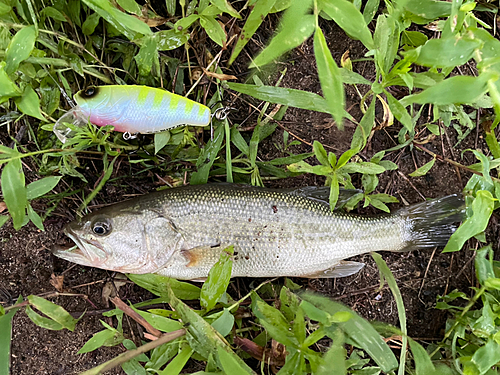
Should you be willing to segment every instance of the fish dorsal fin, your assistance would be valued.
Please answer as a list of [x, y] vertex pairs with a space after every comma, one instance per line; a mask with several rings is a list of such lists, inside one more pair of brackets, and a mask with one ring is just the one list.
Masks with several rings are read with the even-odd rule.
[[[320, 187], [314, 186], [307, 186], [305, 187], [297, 188], [285, 190], [285, 192], [289, 194], [303, 197], [324, 203], [329, 204], [330, 188], [329, 186], [324, 186]], [[359, 193], [363, 193], [363, 191], [358, 189], [343, 189], [341, 188], [339, 192], [339, 196], [337, 204], [336, 209], [340, 208], [353, 196]]]
[[333, 267], [320, 271], [316, 272], [312, 274], [305, 275], [302, 277], [313, 278], [336, 278], [349, 276], [354, 274], [360, 271], [366, 264], [358, 262], [350, 261], [341, 261]]

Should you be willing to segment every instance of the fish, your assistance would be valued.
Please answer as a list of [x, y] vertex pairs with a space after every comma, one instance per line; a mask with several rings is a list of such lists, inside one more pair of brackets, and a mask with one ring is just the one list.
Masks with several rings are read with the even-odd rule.
[[444, 246], [456, 228], [455, 223], [462, 220], [464, 215], [464, 204], [462, 199], [455, 195], [431, 200], [402, 208], [392, 213], [372, 217], [357, 215], [331, 209], [328, 203], [329, 187], [311, 187], [283, 190], [225, 183], [187, 186], [158, 191], [106, 207], [68, 224], [64, 233], [78, 245], [70, 249], [59, 247], [52, 250], [55, 255], [66, 260], [83, 265], [132, 274], [154, 273], [182, 280], [204, 280], [224, 249], [234, 245], [232, 277], [267, 277], [290, 276], [313, 278], [345, 277], [358, 272], [365, 264], [345, 259], [356, 255], [382, 250], [398, 252]]
[[74, 95], [74, 99], [82, 116], [93, 124], [99, 126], [113, 125], [116, 131], [121, 132], [148, 134], [162, 132], [182, 125], [203, 126], [209, 125], [211, 118], [210, 109], [204, 105], [194, 101], [158, 88], [136, 85], [109, 85], [105, 86], [90, 86], [80, 91]]

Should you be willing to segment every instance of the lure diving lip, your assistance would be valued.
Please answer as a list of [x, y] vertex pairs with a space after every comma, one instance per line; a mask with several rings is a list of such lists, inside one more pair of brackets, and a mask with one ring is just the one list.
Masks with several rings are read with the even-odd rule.
[[[109, 85], [107, 86], [92, 86], [80, 91], [74, 96], [77, 106], [71, 110], [72, 115], [76, 118], [73, 122], [76, 126], [80, 125], [76, 122], [90, 122], [98, 126], [112, 125], [116, 131], [122, 132], [147, 134], [156, 133], [184, 125], [199, 126], [208, 126], [211, 119], [211, 113], [209, 108], [199, 103], [161, 89], [136, 85]], [[72, 122], [67, 119], [58, 121], [54, 127], [56, 135], [62, 140], [68, 137], [65, 133], [63, 121]]]

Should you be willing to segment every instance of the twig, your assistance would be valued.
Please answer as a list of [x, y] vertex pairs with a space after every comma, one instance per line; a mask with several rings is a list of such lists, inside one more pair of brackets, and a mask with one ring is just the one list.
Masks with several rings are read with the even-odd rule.
[[[438, 247], [435, 247], [432, 253], [425, 271], [422, 281], [421, 286], [419, 290], [418, 296], [417, 296], [420, 301], [420, 298], [421, 292], [424, 286], [427, 275], [429, 269], [433, 258], [436, 252], [437, 248]], [[422, 299], [421, 302], [423, 302]]]
[[[480, 176], [483, 176], [483, 174], [468, 167], [454, 161], [450, 159], [444, 157], [440, 155], [436, 154], [429, 150], [415, 143], [413, 143], [414, 146], [441, 161], [447, 162], [448, 163], [454, 166], [467, 171], [471, 173], [476, 174]], [[491, 176], [492, 179], [500, 183], [500, 179], [495, 177]]]
[[156, 340], [150, 342], [137, 348], [138, 349], [131, 350], [121, 354], [113, 359], [89, 370], [79, 374], [81, 375], [95, 375], [103, 373], [132, 359], [138, 356], [166, 343], [174, 340], [186, 334], [186, 329], [180, 329], [169, 333], [166, 333]]
[[111, 299], [114, 305], [121, 310], [130, 317], [145, 328], [148, 332], [157, 337], [157, 338], [161, 336], [162, 332], [155, 328], [149, 323], [140, 315], [130, 307], [123, 302], [118, 296]]
[[410, 184], [410, 185], [418, 194], [425, 202], [426, 200], [425, 196], [413, 185], [413, 184], [401, 171], [398, 171], [398, 174]]

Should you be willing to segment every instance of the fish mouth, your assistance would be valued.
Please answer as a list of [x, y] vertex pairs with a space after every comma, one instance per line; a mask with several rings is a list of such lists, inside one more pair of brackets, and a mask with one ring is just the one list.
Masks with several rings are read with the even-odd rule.
[[74, 242], [75, 246], [57, 246], [52, 249], [52, 253], [57, 256], [68, 261], [83, 265], [89, 266], [98, 267], [105, 263], [108, 257], [106, 252], [102, 245], [97, 241], [80, 237], [77, 233], [75, 233], [69, 226], [64, 229], [65, 234]]

